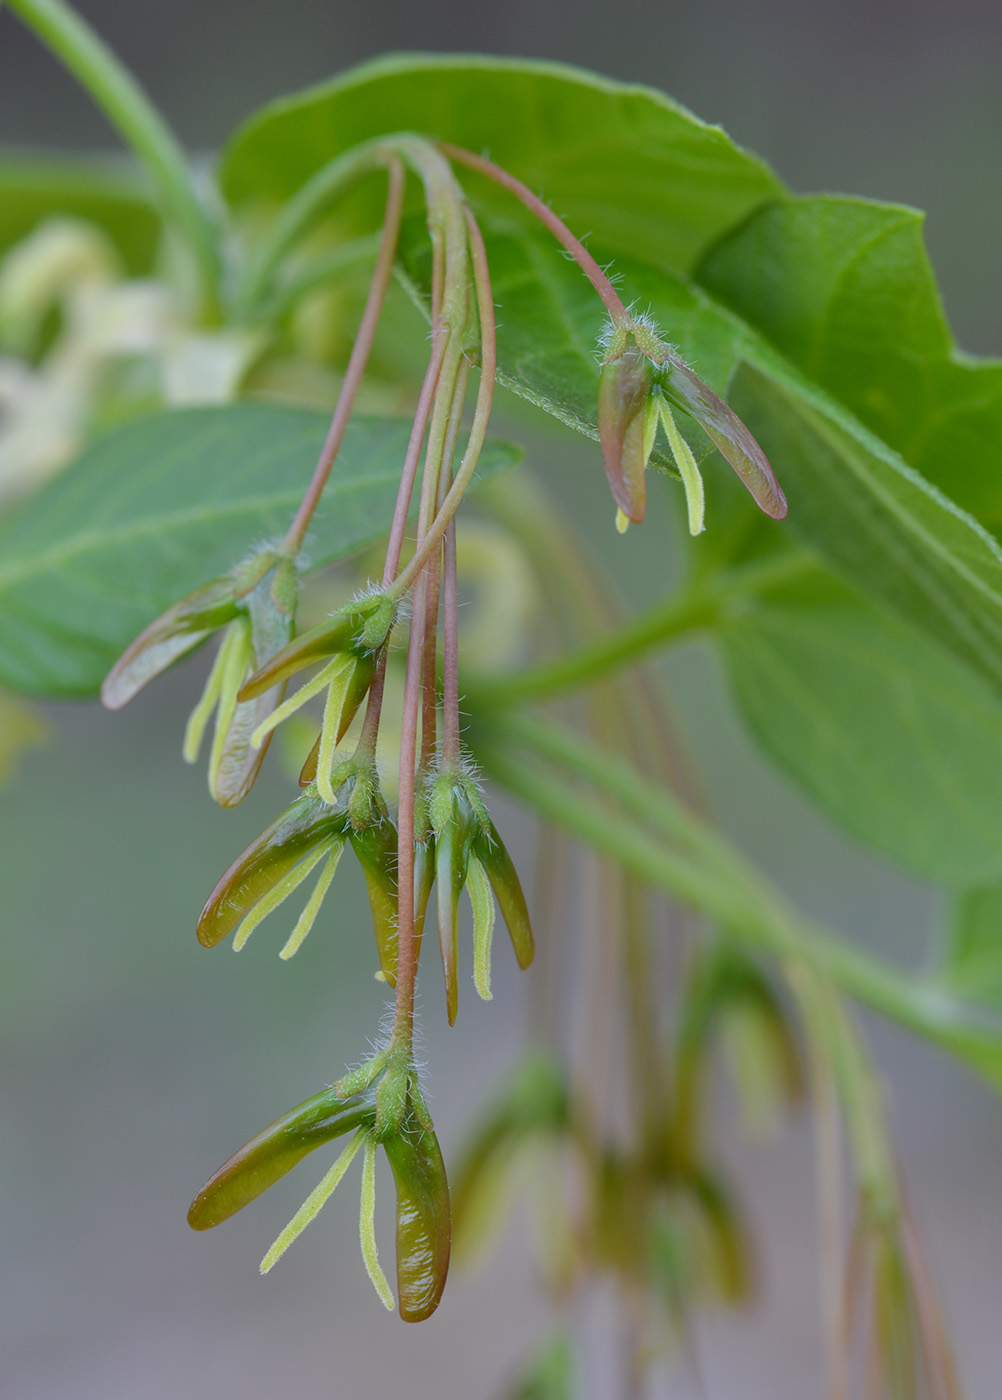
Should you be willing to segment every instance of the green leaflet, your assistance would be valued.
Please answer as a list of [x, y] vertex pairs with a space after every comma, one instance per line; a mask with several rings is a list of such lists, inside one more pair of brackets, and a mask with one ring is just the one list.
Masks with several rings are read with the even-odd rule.
[[[703, 123], [665, 95], [649, 88], [618, 83], [583, 70], [552, 63], [463, 55], [410, 55], [385, 58], [361, 65], [331, 81], [265, 107], [240, 129], [223, 154], [219, 183], [232, 204], [284, 200], [335, 155], [382, 132], [413, 131], [482, 151], [539, 190], [570, 226], [623, 253], [647, 257], [686, 269], [720, 236], [760, 204], [782, 192], [782, 185], [760, 160], [740, 150], [720, 128]], [[499, 208], [511, 210], [508, 197], [486, 195]], [[469, 184], [481, 194], [485, 184], [471, 177]]]
[[717, 633], [740, 710], [768, 755], [851, 833], [925, 879], [960, 887], [1002, 878], [1002, 706], [986, 683], [935, 644], [818, 570], [793, 583], [743, 601], [739, 613]]
[[[0, 679], [13, 688], [36, 695], [86, 695], [96, 692], [108, 668], [143, 626], [181, 596], [232, 567], [252, 545], [284, 533], [315, 466], [328, 422], [325, 414], [264, 404], [242, 404], [159, 413], [130, 423], [93, 443], [67, 471], [5, 519], [0, 529]], [[318, 567], [348, 555], [381, 536], [391, 515], [411, 424], [405, 420], [353, 419], [307, 542], [310, 566]], [[519, 460], [520, 450], [506, 444], [488, 444], [478, 470], [484, 477]]]
[[122, 256], [127, 270], [134, 275], [150, 272], [161, 235], [162, 222], [141, 180], [122, 162], [74, 159], [70, 157], [40, 159], [9, 152], [0, 153], [0, 254], [31, 232], [38, 223], [51, 216], [70, 216], [94, 222], [108, 234]]
[[761, 210], [711, 252], [696, 273], [697, 281], [774, 343], [802, 372], [844, 404], [865, 425], [964, 508], [994, 528], [1002, 522], [1002, 361], [977, 361], [956, 351], [922, 239], [923, 214], [913, 209], [842, 197], [819, 196], [781, 201]]
[[860, 589], [892, 606], [1002, 689], [1002, 549], [986, 531], [903, 462], [901, 458], [820, 395], [745, 364], [732, 382], [732, 403], [775, 464], [790, 501], [790, 527]]

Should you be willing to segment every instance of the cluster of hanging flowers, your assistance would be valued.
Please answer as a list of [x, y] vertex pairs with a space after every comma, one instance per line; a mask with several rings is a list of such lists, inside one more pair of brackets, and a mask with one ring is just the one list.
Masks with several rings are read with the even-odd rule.
[[[366, 877], [380, 976], [396, 993], [392, 1027], [381, 1049], [357, 1069], [283, 1116], [235, 1153], [198, 1193], [188, 1215], [194, 1229], [208, 1229], [238, 1211], [317, 1147], [350, 1133], [345, 1150], [264, 1258], [265, 1272], [320, 1208], [359, 1151], [363, 1155], [360, 1235], [365, 1263], [380, 1298], [391, 1308], [394, 1295], [378, 1261], [373, 1224], [376, 1153], [385, 1151], [397, 1191], [397, 1294], [401, 1316], [415, 1322], [435, 1311], [450, 1261], [450, 1208], [445, 1168], [418, 1079], [413, 1052], [415, 983], [426, 914], [434, 888], [448, 1020], [457, 1018], [459, 904], [465, 888], [472, 906], [475, 987], [487, 999], [496, 900], [521, 967], [532, 963], [534, 935], [516, 869], [485, 807], [460, 737], [458, 603], [454, 514], [476, 469], [490, 416], [496, 365], [494, 306], [483, 237], [452, 168], [459, 163], [495, 180], [533, 212], [583, 268], [610, 313], [597, 397], [600, 443], [621, 529], [645, 516], [645, 470], [659, 426], [664, 428], [686, 492], [691, 530], [703, 529], [702, 488], [698, 466], [672, 415], [677, 409], [697, 420], [769, 516], [782, 518], [786, 503], [760, 447], [728, 407], [641, 318], [632, 316], [588, 251], [535, 195], [511, 175], [471, 152], [402, 134], [380, 138], [330, 163], [300, 202], [327, 200], [345, 183], [377, 167], [387, 170], [389, 192], [370, 290], [329, 432], [310, 486], [283, 542], [243, 559], [226, 577], [208, 582], [149, 625], [113, 667], [102, 690], [105, 704], [117, 709], [161, 671], [215, 633], [222, 633], [216, 659], [185, 734], [184, 755], [194, 762], [214, 712], [208, 784], [217, 802], [232, 807], [250, 791], [276, 727], [314, 697], [324, 696], [321, 730], [301, 772], [302, 793], [238, 856], [213, 889], [198, 921], [198, 938], [209, 948], [231, 936], [238, 950], [259, 923], [314, 878], [279, 956], [293, 955], [313, 925], [348, 848]], [[310, 521], [338, 454], [379, 321], [395, 260], [408, 171], [422, 185], [433, 252], [430, 355], [407, 449], [381, 577], [321, 625], [297, 637], [294, 625], [300, 554]], [[396, 811], [385, 800], [376, 761], [389, 649], [407, 625]], [[472, 421], [461, 455], [458, 446], [473, 364], [481, 370]], [[410, 559], [401, 563], [416, 493], [417, 517]], [[350, 753], [342, 742], [359, 712], [362, 727]], [[309, 669], [313, 673], [287, 697], [288, 685]]]

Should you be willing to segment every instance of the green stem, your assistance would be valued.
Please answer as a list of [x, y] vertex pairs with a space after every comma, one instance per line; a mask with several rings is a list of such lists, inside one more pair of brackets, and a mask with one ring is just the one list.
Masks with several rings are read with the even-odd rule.
[[630, 316], [607, 274], [588, 251], [563, 222], [529, 187], [498, 165], [466, 149], [442, 142], [438, 148], [452, 160], [462, 164], [495, 182], [515, 196], [554, 236], [577, 263], [592, 284], [617, 327], [630, 326]]
[[221, 261], [218, 234], [194, 191], [184, 153], [165, 122], [141, 87], [90, 25], [62, 0], [8, 0], [9, 6], [79, 80], [124, 139], [150, 169], [167, 218], [179, 229], [191, 250], [198, 266], [207, 317], [217, 317]]
[[806, 1035], [816, 1043], [813, 1048], [816, 1060], [826, 1065], [834, 1075], [860, 1184], [884, 1219], [895, 1219], [899, 1208], [897, 1176], [882, 1087], [845, 1007], [832, 986], [801, 962], [790, 962], [786, 969], [787, 979], [800, 1008]]
[[473, 476], [485, 438], [491, 410], [496, 371], [496, 340], [493, 302], [484, 244], [475, 221], [467, 210], [470, 255], [473, 269], [481, 337], [481, 380], [466, 450], [451, 486], [409, 564], [396, 579], [390, 592], [400, 598], [412, 586], [432, 551], [444, 535]]
[[376, 139], [355, 147], [327, 163], [283, 205], [254, 261], [244, 274], [238, 290], [237, 303], [245, 317], [255, 319], [264, 300], [270, 279], [286, 254], [337, 195], [341, 194], [364, 176], [385, 167], [393, 153]]
[[637, 660], [643, 654], [667, 642], [715, 628], [725, 619], [728, 607], [740, 597], [794, 579], [815, 566], [808, 555], [784, 556], [742, 568], [688, 587], [664, 601], [608, 637], [568, 655], [508, 677], [494, 678], [477, 699], [481, 708], [505, 706], [524, 701], [549, 698], [579, 686], [606, 679], [614, 671]]
[[325, 255], [315, 258], [274, 289], [270, 295], [256, 306], [255, 319], [271, 322], [285, 314], [303, 297], [318, 287], [327, 285], [338, 275], [355, 267], [374, 262], [378, 254], [381, 238], [378, 232], [359, 237], [335, 248]]
[[478, 701], [481, 706], [506, 706], [526, 701], [547, 699], [569, 690], [607, 679], [611, 673], [632, 662], [648, 651], [669, 641], [690, 636], [713, 627], [718, 619], [719, 606], [707, 592], [685, 592], [675, 595], [602, 641], [512, 676], [493, 678]]
[[593, 782], [639, 817], [653, 824], [668, 839], [679, 842], [709, 865], [720, 865], [721, 861], [729, 874], [733, 875], [735, 862], [742, 858], [728, 850], [712, 830], [697, 818], [665, 787], [642, 778], [633, 766], [612, 751], [599, 745], [567, 727], [538, 719], [521, 712], [512, 712], [492, 722], [492, 731], [526, 744], [541, 756], [571, 769]]
[[341, 446], [372, 346], [392, 272], [401, 222], [405, 178], [402, 163], [392, 157], [389, 163], [389, 185], [380, 248], [366, 304], [328, 433], [310, 484], [283, 543], [282, 550], [291, 559], [297, 554]]
[[336, 198], [363, 177], [399, 159], [420, 178], [424, 187], [429, 223], [433, 230], [449, 221], [452, 205], [459, 206], [460, 192], [448, 164], [431, 143], [415, 134], [403, 132], [377, 137], [353, 147], [322, 166], [284, 205], [267, 234], [255, 260], [242, 278], [237, 300], [244, 314], [253, 318], [282, 259]]
[[[670, 894], [713, 918], [725, 931], [780, 958], [802, 958], [846, 992], [964, 1058], [998, 1086], [1002, 1080], [1002, 1036], [997, 1028], [978, 1018], [971, 1010], [864, 952], [817, 923], [797, 916], [744, 859], [692, 818], [688, 852], [680, 855], [645, 827], [540, 769], [538, 762], [523, 762], [494, 747], [477, 750], [485, 771], [543, 815]], [[584, 740], [576, 736], [575, 750], [587, 757], [575, 766], [625, 804], [638, 787], [650, 789], [644, 803], [664, 794], [634, 774], [627, 783], [620, 763], [611, 755], [601, 764]], [[712, 850], [712, 862], [695, 854], [698, 849]], [[602, 782], [614, 769], [620, 770], [615, 782]]]

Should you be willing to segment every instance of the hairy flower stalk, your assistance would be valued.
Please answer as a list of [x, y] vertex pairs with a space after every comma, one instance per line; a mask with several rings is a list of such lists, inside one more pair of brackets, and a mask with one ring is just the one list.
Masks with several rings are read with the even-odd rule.
[[432, 523], [420, 541], [408, 565], [397, 577], [391, 591], [400, 596], [411, 587], [431, 551], [444, 534], [473, 476], [484, 443], [492, 405], [497, 366], [495, 318], [486, 253], [481, 233], [470, 211], [466, 209], [465, 213], [469, 236], [469, 252], [473, 271], [480, 328], [480, 382], [474, 414], [466, 449], [453, 481]]
[[[398, 1287], [401, 1315], [417, 1321], [437, 1305], [447, 1270], [450, 1232], [447, 1182], [413, 1061], [414, 999], [425, 907], [436, 879], [449, 1020], [455, 1020], [458, 901], [463, 888], [469, 891], [474, 917], [474, 979], [479, 994], [490, 997], [490, 956], [496, 897], [522, 967], [534, 954], [528, 912], [518, 877], [483, 804], [460, 748], [458, 587], [454, 516], [485, 441], [497, 366], [493, 306], [484, 242], [442, 155], [412, 138], [398, 138], [389, 168], [390, 186], [376, 270], [345, 381], [316, 471], [282, 548], [290, 556], [297, 554], [337, 454], [375, 333], [398, 236], [403, 186], [402, 160], [418, 168], [425, 185], [433, 247], [431, 354], [404, 461], [380, 588], [356, 598], [319, 626], [272, 652], [239, 687], [237, 702], [251, 705], [308, 666], [320, 667], [310, 680], [258, 721], [251, 740], [263, 749], [274, 729], [312, 697], [327, 691], [320, 737], [303, 770], [308, 790], [234, 862], [213, 891], [199, 921], [199, 938], [211, 947], [232, 933], [235, 947], [311, 877], [316, 881], [280, 956], [294, 953], [314, 923], [346, 846], [351, 846], [366, 878], [383, 979], [396, 989], [396, 1005], [389, 1044], [362, 1068], [273, 1126], [230, 1159], [196, 1198], [190, 1219], [204, 1229], [251, 1199], [319, 1140], [354, 1130], [348, 1146], [264, 1258], [267, 1270], [318, 1211], [360, 1151], [364, 1159], [360, 1237], [365, 1264], [383, 1302], [393, 1301], [376, 1253], [373, 1228], [375, 1152], [382, 1145], [394, 1172], [398, 1195]], [[395, 826], [382, 799], [375, 762], [392, 628], [407, 593], [411, 594]], [[459, 468], [453, 469], [473, 360], [482, 370], [471, 431]], [[424, 462], [413, 557], [403, 570], [399, 563], [422, 450]], [[338, 761], [336, 750], [363, 699], [367, 708], [353, 756]], [[439, 612], [443, 612], [441, 726], [439, 719]]]
[[702, 488], [694, 457], [674, 425], [669, 406], [662, 401], [652, 413], [646, 400], [656, 389], [696, 421], [738, 475], [762, 510], [776, 520], [786, 517], [787, 503], [762, 449], [726, 403], [692, 371], [675, 350], [660, 339], [646, 317], [635, 317], [622, 301], [605, 271], [557, 215], [522, 182], [488, 159], [446, 142], [439, 148], [453, 160], [475, 170], [510, 192], [553, 234], [591, 282], [610, 316], [599, 396], [599, 431], [607, 473], [617, 504], [617, 525], [622, 531], [629, 520], [642, 521], [646, 505], [643, 475], [652, 448], [659, 414], [663, 423], [686, 491], [690, 530], [695, 534], [702, 530]]
[[291, 556], [297, 554], [341, 446], [371, 350], [393, 269], [401, 222], [405, 181], [403, 164], [398, 156], [391, 156], [388, 167], [389, 185], [379, 252], [366, 303], [335, 410], [313, 477], [284, 541], [283, 551]]

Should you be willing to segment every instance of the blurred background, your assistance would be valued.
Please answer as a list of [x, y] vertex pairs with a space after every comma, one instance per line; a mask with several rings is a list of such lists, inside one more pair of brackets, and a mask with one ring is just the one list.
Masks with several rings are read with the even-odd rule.
[[[220, 870], [288, 798], [287, 778], [274, 771], [237, 813], [222, 813], [205, 798], [203, 774], [180, 763], [180, 731], [206, 669], [201, 656], [115, 717], [92, 706], [49, 706], [52, 734], [0, 794], [0, 1253], [0, 1393], [15, 1400], [166, 1400], [177, 1395], [252, 1400], [274, 1394], [391, 1397], [405, 1378], [409, 1400], [491, 1400], [546, 1328], [520, 1214], [479, 1273], [454, 1278], [436, 1317], [413, 1329], [382, 1313], [358, 1258], [351, 1185], [265, 1282], [256, 1275], [258, 1258], [318, 1175], [305, 1169], [238, 1221], [206, 1237], [190, 1233], [183, 1217], [193, 1190], [234, 1146], [359, 1057], [384, 1003], [372, 973], [359, 890], [339, 874], [337, 910], [286, 965], [266, 924], [239, 959], [196, 947], [193, 920]], [[389, 49], [477, 51], [559, 59], [662, 88], [769, 160], [794, 190], [855, 192], [922, 206], [949, 317], [965, 350], [1002, 353], [1002, 81], [1002, 12], [994, 0], [707, 1], [682, 7], [676, 0], [449, 2], [275, 0], [85, 0], [80, 7], [139, 76], [190, 148], [208, 153], [257, 105]], [[911, 1197], [926, 1234], [971, 1398], [994, 1400], [1002, 1367], [998, 1312], [1002, 1251], [1002, 1105], [945, 1058], [885, 1026], [868, 1027], [887, 1078]], [[932, 894], [846, 842], [758, 759], [739, 730], [711, 659], [693, 647], [665, 669], [724, 826], [811, 912], [911, 966], [930, 956], [942, 912]], [[701, 1327], [699, 1364], [680, 1364], [663, 1384], [672, 1400], [803, 1400], [822, 1395], [810, 1126], [800, 1121], [767, 1145], [744, 1142], [723, 1105], [720, 1124], [727, 1154], [745, 1185], [760, 1250], [761, 1301], [738, 1319], [718, 1315]], [[447, 1033], [435, 976], [422, 996], [432, 1104], [447, 1157], [520, 1040], [525, 988], [499, 945], [493, 1004], [465, 1000], [457, 1029]], [[0, 10], [0, 143], [106, 149], [114, 139], [85, 96], [9, 14]], [[663, 513], [624, 547], [612, 539], [598, 461], [575, 475], [574, 508], [632, 594], [655, 590], [669, 569]], [[537, 429], [530, 458], [555, 487], [593, 451]], [[594, 1400], [616, 1398], [599, 1351], [592, 1374]], [[387, 1181], [379, 1240], [392, 1258]]]

